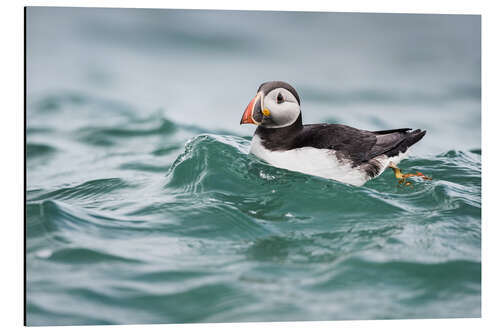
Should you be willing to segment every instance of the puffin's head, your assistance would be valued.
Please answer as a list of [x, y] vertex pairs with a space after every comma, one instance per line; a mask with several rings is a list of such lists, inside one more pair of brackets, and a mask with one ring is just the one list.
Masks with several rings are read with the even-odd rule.
[[255, 97], [249, 103], [241, 119], [240, 124], [253, 124], [268, 128], [279, 128], [292, 125], [298, 118], [301, 112], [300, 107], [300, 100], [298, 94], [294, 88], [286, 82], [278, 81], [271, 81], [261, 84]]

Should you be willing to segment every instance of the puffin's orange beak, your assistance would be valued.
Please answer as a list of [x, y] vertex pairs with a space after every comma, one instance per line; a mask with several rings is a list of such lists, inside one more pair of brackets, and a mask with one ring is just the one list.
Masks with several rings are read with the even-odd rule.
[[253, 124], [257, 125], [259, 124], [253, 120], [252, 114], [254, 109], [255, 103], [256, 100], [259, 95], [256, 95], [250, 102], [246, 108], [244, 113], [241, 119], [240, 124]]

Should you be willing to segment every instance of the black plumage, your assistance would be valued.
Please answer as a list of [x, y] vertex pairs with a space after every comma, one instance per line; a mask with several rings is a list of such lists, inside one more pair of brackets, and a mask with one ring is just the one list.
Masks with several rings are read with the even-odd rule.
[[259, 136], [264, 147], [272, 151], [287, 150], [308, 147], [333, 150], [339, 160], [347, 161], [354, 167], [361, 166], [372, 178], [379, 173], [381, 167], [379, 162], [375, 158], [382, 155], [390, 157], [406, 152], [408, 148], [420, 140], [427, 132], [419, 130], [412, 131], [408, 128], [378, 131], [370, 131], [357, 129], [349, 126], [337, 124], [322, 124], [302, 125], [302, 120], [300, 115], [292, 125], [282, 128], [267, 128], [259, 126], [255, 134]]

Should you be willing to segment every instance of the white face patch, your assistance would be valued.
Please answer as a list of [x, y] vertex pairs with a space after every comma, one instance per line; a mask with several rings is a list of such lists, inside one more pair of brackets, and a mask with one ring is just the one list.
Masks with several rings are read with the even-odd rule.
[[300, 106], [296, 98], [291, 92], [284, 88], [276, 88], [268, 93], [264, 98], [262, 110], [267, 109], [270, 111], [270, 117], [272, 118], [274, 125], [265, 125], [269, 128], [277, 128], [289, 126], [293, 124], [296, 121], [300, 114]]

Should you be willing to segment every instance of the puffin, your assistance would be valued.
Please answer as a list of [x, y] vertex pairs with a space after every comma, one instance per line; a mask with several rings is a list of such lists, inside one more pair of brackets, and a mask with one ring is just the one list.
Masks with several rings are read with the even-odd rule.
[[256, 95], [250, 102], [246, 108], [239, 124], [252, 124], [257, 126], [251, 142], [250, 153], [262, 160], [275, 167], [329, 179], [355, 186], [362, 186], [368, 181], [378, 176], [389, 167], [394, 169], [398, 162], [406, 157], [410, 147], [422, 139], [426, 133], [426, 130], [406, 128], [372, 131], [359, 129], [341, 124], [303, 124], [300, 98], [295, 88], [283, 81], [271, 81], [260, 84]]

